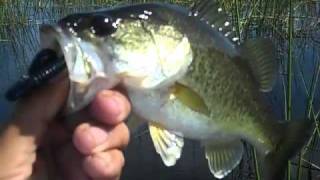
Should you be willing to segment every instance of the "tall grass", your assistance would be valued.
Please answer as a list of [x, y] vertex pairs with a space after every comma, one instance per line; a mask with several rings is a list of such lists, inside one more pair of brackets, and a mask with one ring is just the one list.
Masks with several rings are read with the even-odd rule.
[[[288, 51], [287, 70], [287, 85], [286, 110], [286, 120], [289, 121], [291, 120], [292, 114], [292, 92], [293, 70], [292, 65], [293, 67], [293, 36], [294, 32], [293, 21], [293, 4], [292, 0], [289, 0], [288, 25]], [[287, 179], [290, 180], [291, 178], [291, 163], [292, 162], [288, 161], [287, 174]], [[300, 178], [299, 174], [300, 172], [298, 169], [298, 178]]]
[[[305, 116], [299, 118], [315, 121], [316, 125], [312, 138], [304, 150], [302, 150], [298, 157], [288, 163], [288, 168], [287, 179], [310, 179], [315, 177], [315, 173], [320, 175], [319, 160], [314, 159], [317, 151], [320, 134], [319, 120], [320, 116], [320, 50], [320, 31], [318, 20], [320, 16], [320, 0], [249, 0], [218, 0], [228, 13], [236, 28], [238, 35], [242, 41], [248, 38], [265, 37], [272, 38], [277, 47], [278, 59], [281, 65], [280, 73], [280, 80], [276, 87], [278, 90], [272, 94], [266, 95], [273, 102], [280, 104], [275, 111], [279, 112], [280, 119], [293, 120], [297, 119], [297, 108], [305, 109]], [[38, 36], [37, 31], [39, 24], [44, 22], [49, 23], [53, 23], [58, 19], [70, 13], [94, 9], [124, 3], [150, 2], [151, 0], [75, 0], [2, 0], [0, 3], [0, 43], [3, 42], [9, 43], [15, 56], [15, 64], [19, 74], [24, 71], [28, 64], [27, 59], [31, 59], [31, 56], [35, 53], [27, 53], [36, 51], [38, 47]], [[244, 160], [243, 167], [249, 165], [250, 169], [254, 169], [255, 179], [260, 179], [260, 172], [255, 150], [248, 148], [249, 153]], [[194, 3], [194, 0], [166, 0], [162, 2], [176, 3], [187, 7]], [[252, 173], [238, 170], [234, 178], [239, 175], [245, 179], [253, 178]], [[306, 97], [303, 102], [297, 100], [300, 96]], [[306, 64], [314, 63], [312, 67], [305, 68]], [[299, 107], [304, 103], [306, 107]]]
[[[319, 128], [318, 124], [319, 120], [318, 111], [314, 108], [319, 108], [319, 102], [316, 98], [317, 94], [319, 97], [319, 72], [319, 44], [316, 39], [319, 39], [319, 27], [317, 27], [315, 20], [319, 15], [319, 8], [318, 11], [313, 10], [319, 6], [319, 1], [304, 1], [288, 0], [284, 1], [268, 0], [255, 0], [249, 1], [233, 0], [221, 1], [229, 10], [235, 18], [235, 23], [242, 33], [244, 39], [252, 37], [263, 36], [272, 37], [278, 48], [278, 56], [281, 61], [282, 67], [281, 75], [282, 77], [284, 103], [283, 114], [286, 120], [296, 119], [293, 109], [297, 109], [296, 101], [297, 95], [297, 86], [304, 86], [304, 91], [299, 92], [306, 97], [306, 107], [300, 107], [306, 109], [306, 116], [303, 118], [312, 120], [316, 122], [317, 126], [311, 141], [307, 145], [306, 149], [299, 153], [298, 162], [293, 161], [288, 163], [288, 168], [287, 179], [304, 179], [308, 177], [312, 178], [311, 171], [306, 167], [310, 168], [315, 166], [311, 157], [314, 157], [312, 151], [317, 147], [316, 143], [319, 138]], [[317, 50], [312, 59], [300, 58], [305, 56], [303, 50], [307, 51], [311, 47]], [[304, 64], [311, 61], [315, 61], [313, 69], [309, 69], [306, 73], [303, 70]], [[310, 154], [308, 160], [305, 159], [306, 154]], [[240, 5], [240, 22], [239, 24], [239, 3]], [[307, 174], [303, 173], [307, 169]]]

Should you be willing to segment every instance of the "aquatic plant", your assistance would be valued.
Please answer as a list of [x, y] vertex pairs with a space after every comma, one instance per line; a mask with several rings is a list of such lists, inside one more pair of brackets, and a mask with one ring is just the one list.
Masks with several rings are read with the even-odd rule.
[[[319, 42], [316, 41], [320, 38], [319, 23], [316, 19], [319, 17], [319, 1], [307, 1], [289, 0], [283, 1], [267, 0], [263, 1], [259, 0], [248, 1], [234, 0], [230, 1], [221, 1], [221, 3], [231, 14], [237, 27], [238, 32], [242, 34], [241, 38], [244, 39], [252, 37], [263, 36], [272, 37], [278, 48], [278, 56], [282, 65], [281, 74], [284, 106], [282, 112], [282, 114], [286, 120], [296, 119], [297, 113], [294, 113], [298, 108], [305, 109], [305, 118], [316, 122], [317, 126], [311, 143], [300, 153], [297, 161], [289, 162], [288, 167], [287, 179], [292, 179], [295, 174], [297, 179], [301, 179], [302, 176], [312, 178], [311, 170], [306, 167], [318, 167], [312, 161], [312, 150], [316, 149], [316, 144], [320, 136], [318, 123], [319, 121], [319, 80]], [[312, 65], [307, 73], [305, 65], [311, 62]], [[296, 100], [294, 99], [304, 95], [305, 99]], [[306, 101], [299, 105], [295, 104], [299, 101]], [[306, 57], [308, 53], [314, 54], [311, 57]], [[308, 154], [308, 159], [304, 159], [306, 154]]]

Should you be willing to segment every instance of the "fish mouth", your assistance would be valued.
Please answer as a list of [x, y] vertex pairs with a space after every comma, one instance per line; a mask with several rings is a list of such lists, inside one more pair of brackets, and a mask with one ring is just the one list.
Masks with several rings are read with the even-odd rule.
[[115, 78], [111, 78], [112, 74], [106, 74], [111, 71], [106, 70], [108, 61], [104, 59], [109, 57], [100, 58], [102, 57], [99, 49], [92, 43], [85, 41], [78, 37], [66, 32], [59, 26], [44, 25], [40, 27], [40, 43], [41, 49], [53, 49], [59, 56], [63, 56], [66, 63], [70, 82], [69, 89], [69, 96], [67, 102], [67, 113], [71, 113], [80, 110], [91, 102], [96, 93], [104, 89], [110, 89], [118, 84], [119, 80]]

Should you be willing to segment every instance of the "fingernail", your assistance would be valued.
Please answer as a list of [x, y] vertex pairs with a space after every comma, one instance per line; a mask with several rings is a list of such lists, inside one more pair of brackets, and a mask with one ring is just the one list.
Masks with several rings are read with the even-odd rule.
[[[110, 91], [103, 91], [99, 94], [100, 98], [98, 98], [96, 104], [95, 102], [92, 108], [93, 112], [98, 116], [102, 118], [107, 118], [116, 119], [120, 116], [121, 112], [121, 100], [116, 96], [114, 92]], [[108, 112], [107, 117], [105, 117], [106, 107], [108, 108]]]
[[[113, 118], [114, 117], [118, 117], [121, 113], [121, 108], [120, 110], [121, 104], [120, 100], [116, 95], [115, 97], [115, 93], [108, 91], [104, 91], [101, 93], [102, 99], [100, 101], [101, 108], [107, 107], [110, 108], [111, 111], [108, 112], [112, 113]], [[103, 112], [101, 112], [101, 113], [105, 112], [102, 110]]]
[[113, 103], [114, 111], [113, 109], [114, 113], [114, 117], [118, 117], [117, 118], [122, 114], [122, 104], [123, 104], [121, 99], [117, 96], [113, 96], [112, 98], [109, 98], [113, 101], [114, 105]]
[[87, 129], [86, 134], [87, 132], [89, 137], [90, 136], [94, 139], [95, 145], [96, 146], [92, 148], [94, 148], [104, 143], [107, 139], [108, 135], [106, 131], [98, 127], [89, 127], [91, 128]]

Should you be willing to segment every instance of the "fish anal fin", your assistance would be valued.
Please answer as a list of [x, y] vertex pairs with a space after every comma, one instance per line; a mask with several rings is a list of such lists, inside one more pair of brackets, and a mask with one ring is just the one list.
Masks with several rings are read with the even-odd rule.
[[172, 87], [171, 92], [171, 97], [176, 98], [182, 103], [194, 111], [208, 116], [209, 114], [209, 110], [202, 97], [196, 92], [190, 88], [180, 83], [177, 83]]
[[166, 166], [171, 166], [175, 165], [177, 160], [181, 157], [182, 149], [184, 145], [184, 140], [182, 134], [175, 132], [174, 132], [167, 130], [160, 125], [155, 123], [149, 123], [149, 131], [156, 151], [160, 156], [163, 162]]
[[207, 144], [205, 146], [205, 152], [206, 158], [208, 162], [209, 168], [211, 172], [214, 176], [216, 178], [221, 179], [227, 176], [240, 162], [242, 158], [243, 152], [244, 151], [242, 142], [239, 140], [235, 140], [233, 141], [223, 142]]
[[260, 38], [261, 39], [247, 40], [241, 45], [241, 56], [238, 64], [249, 73], [251, 74], [253, 78], [259, 86], [259, 90], [263, 92], [268, 92], [272, 90], [278, 71], [279, 65], [276, 59], [275, 51], [274, 46], [271, 40]]

